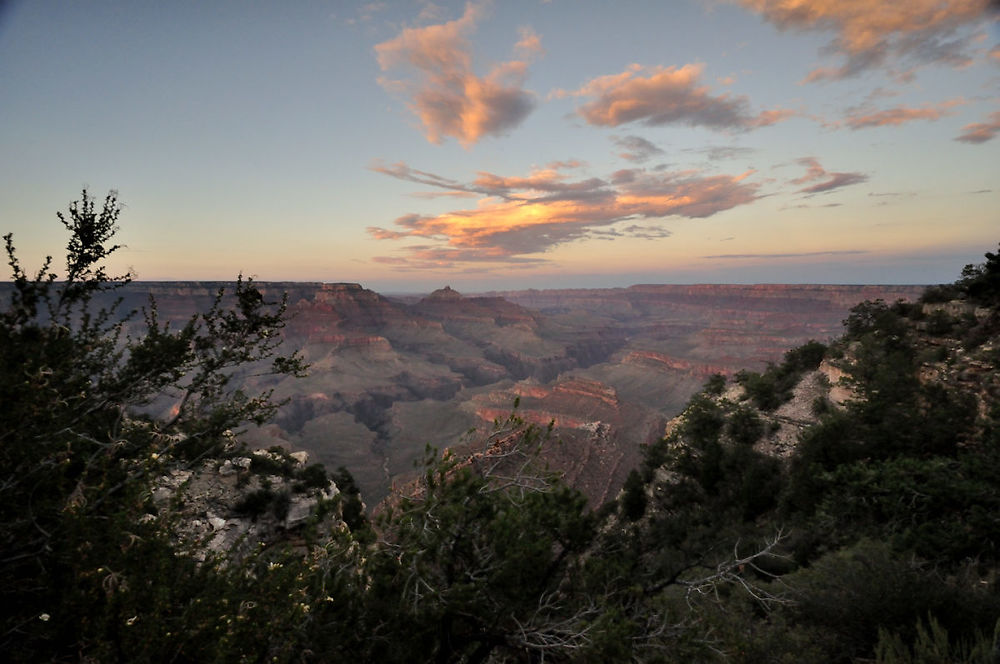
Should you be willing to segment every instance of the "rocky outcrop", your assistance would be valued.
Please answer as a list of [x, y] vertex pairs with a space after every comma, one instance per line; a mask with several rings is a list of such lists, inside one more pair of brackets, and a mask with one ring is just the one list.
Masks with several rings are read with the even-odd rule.
[[304, 527], [312, 520], [321, 529], [344, 527], [337, 498], [339, 490], [320, 467], [309, 468], [307, 452], [287, 453], [277, 448], [270, 450], [256, 450], [251, 455], [209, 460], [191, 468], [173, 468], [152, 484], [151, 503], [155, 513], [147, 516], [148, 520], [169, 520], [182, 546], [194, 552], [199, 559], [220, 554], [230, 561], [238, 561], [246, 554], [261, 547], [284, 543], [294, 544], [302, 539]]

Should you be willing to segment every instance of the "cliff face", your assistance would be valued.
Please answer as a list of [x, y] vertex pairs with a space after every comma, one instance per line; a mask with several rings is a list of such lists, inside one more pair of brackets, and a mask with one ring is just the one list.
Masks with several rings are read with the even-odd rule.
[[[524, 291], [466, 297], [447, 286], [424, 298], [390, 299], [356, 284], [259, 283], [268, 300], [287, 292], [289, 306], [285, 340], [312, 364], [308, 378], [267, 383], [279, 398], [289, 398], [274, 424], [247, 432], [249, 444], [305, 449], [328, 467], [348, 466], [371, 504], [385, 496], [393, 483], [407, 477], [428, 442], [442, 448], [458, 444], [469, 429], [488, 430], [493, 419], [505, 417], [519, 397], [521, 416], [544, 426], [554, 419], [560, 444], [552, 447], [549, 460], [597, 502], [612, 494], [638, 458], [640, 445], [661, 436], [663, 426], [714, 372], [729, 375], [742, 368], [759, 369], [809, 339], [823, 340], [838, 335], [849, 308], [861, 300], [911, 298], [922, 290], [916, 287], [762, 285], [635, 286], [622, 289]], [[221, 284], [189, 282], [131, 284], [124, 292], [126, 309], [140, 309], [154, 294], [161, 319], [182, 322], [210, 306]]]

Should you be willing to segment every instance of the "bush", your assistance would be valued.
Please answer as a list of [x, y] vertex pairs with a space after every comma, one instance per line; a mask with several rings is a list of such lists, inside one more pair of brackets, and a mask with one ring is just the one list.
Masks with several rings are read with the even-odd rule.
[[310, 489], [326, 489], [330, 483], [330, 479], [324, 466], [315, 462], [295, 473], [296, 481], [293, 486], [296, 492], [304, 492]]
[[755, 406], [765, 412], [776, 410], [783, 402], [783, 396], [778, 393], [773, 366], [763, 374], [752, 372], [742, 371], [737, 374], [737, 382], [743, 386], [747, 398], [751, 399]]
[[647, 504], [646, 488], [638, 471], [632, 470], [629, 474], [625, 482], [623, 489], [623, 494], [621, 500], [621, 511], [623, 516], [629, 521], [635, 521], [642, 517], [645, 512]]
[[946, 312], [939, 309], [932, 312], [927, 316], [926, 327], [927, 333], [933, 336], [943, 336], [951, 333], [954, 328], [956, 323], [955, 319]]
[[254, 519], [265, 513], [271, 506], [276, 494], [271, 487], [262, 487], [262, 488], [251, 491], [244, 495], [233, 508], [237, 513], [247, 515]]
[[[871, 656], [880, 639], [880, 632], [894, 632], [910, 643], [916, 639], [915, 626], [922, 617], [934, 615], [949, 632], [959, 637], [974, 636], [977, 629], [992, 629], [999, 604], [997, 598], [986, 593], [960, 588], [937, 576], [912, 556], [896, 554], [883, 544], [864, 540], [849, 548], [829, 555], [815, 562], [810, 568], [791, 575], [786, 581], [798, 590], [798, 601], [794, 611], [802, 622], [819, 627], [826, 636], [825, 648], [831, 661], [850, 661], [858, 657]], [[990, 616], [988, 624], [983, 624], [985, 616]]]
[[919, 298], [917, 302], [931, 304], [948, 302], [954, 300], [959, 299], [962, 295], [961, 289], [954, 285], [950, 284], [944, 284], [942, 285], [930, 286], [925, 289]]
[[722, 394], [726, 385], [726, 377], [721, 374], [717, 373], [710, 376], [703, 389], [704, 393], [711, 396], [718, 396]]
[[250, 471], [255, 474], [262, 475], [272, 475], [285, 478], [291, 478], [297, 463], [286, 450], [278, 446], [273, 446], [265, 452], [258, 451], [251, 455]]
[[783, 373], [801, 373], [817, 369], [825, 356], [827, 348], [823, 343], [811, 340], [805, 344], [789, 351], [785, 354], [782, 369]]
[[727, 432], [732, 439], [740, 444], [751, 446], [758, 441], [765, 431], [764, 424], [758, 415], [752, 410], [744, 407], [740, 407], [728, 417]]

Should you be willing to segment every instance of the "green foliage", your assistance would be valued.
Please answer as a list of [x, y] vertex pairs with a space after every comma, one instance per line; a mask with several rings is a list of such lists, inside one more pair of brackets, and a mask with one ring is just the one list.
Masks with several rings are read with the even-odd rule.
[[998, 621], [992, 639], [980, 632], [973, 639], [963, 639], [956, 642], [949, 638], [948, 632], [933, 615], [929, 615], [925, 624], [922, 619], [917, 623], [915, 640], [912, 647], [908, 646], [899, 634], [880, 629], [879, 640], [875, 650], [877, 664], [996, 664], [997, 654], [994, 644], [1000, 643], [1000, 621]]
[[645, 491], [645, 485], [638, 471], [632, 470], [629, 474], [625, 482], [623, 489], [623, 494], [621, 500], [621, 511], [623, 516], [629, 521], [634, 521], [642, 517], [645, 512], [648, 500]]
[[703, 389], [704, 393], [711, 396], [717, 396], [721, 395], [725, 388], [726, 384], [726, 377], [721, 374], [717, 373], [710, 376]]
[[961, 294], [961, 289], [951, 284], [944, 284], [942, 285], [930, 286], [925, 289], [919, 298], [918, 302], [931, 304], [948, 302], [959, 298]]
[[234, 507], [237, 513], [245, 514], [255, 519], [266, 512], [272, 505], [276, 497], [274, 490], [270, 487], [262, 487], [262, 488], [251, 491], [244, 495]]
[[736, 374], [736, 381], [743, 386], [746, 395], [759, 410], [767, 412], [777, 409], [786, 398], [786, 394], [780, 394], [776, 382], [776, 368], [772, 365], [763, 374], [746, 371], [741, 371]]
[[342, 502], [342, 518], [352, 532], [361, 532], [367, 525], [367, 519], [364, 512], [364, 506], [361, 500], [360, 489], [346, 467], [340, 466], [331, 478], [339, 489]]
[[943, 336], [951, 333], [956, 324], [955, 319], [943, 310], [938, 309], [931, 312], [927, 318], [926, 325], [927, 333], [933, 336]]
[[786, 373], [791, 373], [795, 372], [799, 373], [814, 370], [818, 367], [826, 355], [827, 346], [814, 340], [811, 340], [805, 344], [789, 351], [785, 354], [782, 366], [782, 371]]
[[1000, 250], [996, 253], [985, 252], [985, 262], [975, 265], [966, 265], [956, 286], [972, 300], [988, 306], [995, 306], [1000, 304]]
[[255, 474], [262, 475], [272, 475], [285, 478], [291, 478], [295, 472], [297, 463], [284, 448], [273, 446], [264, 453], [256, 452], [251, 455], [250, 471]]
[[696, 445], [705, 445], [717, 439], [723, 428], [725, 421], [723, 412], [713, 401], [702, 397], [695, 397], [684, 412], [683, 431], [684, 435]]
[[430, 450], [418, 492], [403, 498], [379, 518], [376, 524], [387, 544], [371, 552], [372, 600], [382, 602], [383, 620], [391, 621], [383, 635], [373, 634], [372, 650], [378, 660], [403, 661], [418, 651], [437, 661], [484, 661], [491, 652], [514, 657], [520, 652], [545, 652], [549, 640], [565, 640], [565, 647], [576, 649], [586, 644], [586, 624], [601, 613], [582, 606], [571, 579], [578, 573], [576, 558], [593, 541], [594, 524], [583, 497], [542, 469], [533, 469], [534, 451], [544, 435], [536, 429], [511, 419], [505, 429], [518, 429], [516, 447], [493, 450], [465, 465], [448, 453], [439, 459]]
[[758, 441], [765, 431], [764, 423], [754, 411], [744, 407], [740, 407], [729, 416], [726, 431], [733, 440], [744, 445], [752, 445]]
[[328, 487], [330, 479], [324, 466], [318, 463], [313, 463], [295, 472], [295, 476], [296, 480], [293, 487], [296, 492], [304, 492], [310, 489], [324, 489]]
[[898, 555], [885, 545], [865, 540], [853, 546], [825, 556], [810, 567], [788, 577], [788, 583], [798, 589], [799, 599], [793, 610], [798, 620], [819, 628], [828, 661], [847, 661], [873, 651], [879, 641], [880, 631], [899, 634], [908, 641], [915, 637], [913, 629], [918, 620], [928, 615], [936, 616], [951, 633], [961, 637], [974, 635], [988, 615], [987, 629], [992, 628], [999, 605], [997, 598], [990, 594], [958, 587], [939, 577], [928, 567], [909, 556]]
[[821, 396], [817, 396], [812, 402], [810, 406], [810, 411], [815, 417], [820, 417], [832, 411], [833, 406], [828, 398]]
[[804, 345], [786, 352], [781, 365], [770, 364], [764, 373], [741, 371], [736, 375], [737, 382], [743, 386], [747, 397], [752, 400], [757, 409], [767, 412], [772, 411], [791, 398], [793, 389], [805, 372], [816, 369], [826, 355], [827, 348], [824, 344], [814, 341], [809, 341]]

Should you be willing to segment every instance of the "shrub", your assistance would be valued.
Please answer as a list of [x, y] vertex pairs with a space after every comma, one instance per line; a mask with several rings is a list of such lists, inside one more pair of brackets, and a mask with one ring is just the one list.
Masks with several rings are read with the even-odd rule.
[[629, 521], [635, 521], [642, 517], [645, 512], [647, 504], [646, 488], [638, 471], [632, 470], [629, 474], [625, 482], [623, 489], [623, 494], [621, 500], [621, 507], [622, 515]]
[[932, 312], [927, 316], [926, 327], [927, 333], [933, 336], [943, 336], [949, 334], [954, 328], [956, 323], [955, 319], [946, 312], [939, 309]]
[[722, 394], [726, 385], [726, 377], [721, 374], [717, 373], [710, 376], [703, 389], [705, 394], [713, 396], [718, 396]]
[[310, 489], [324, 489], [329, 485], [330, 479], [324, 466], [319, 463], [314, 463], [296, 472], [295, 476], [297, 480], [293, 485], [295, 492], [304, 492]]
[[738, 443], [750, 446], [757, 442], [764, 433], [765, 429], [764, 423], [754, 411], [745, 407], [739, 407], [728, 417], [727, 432], [732, 439]]
[[261, 515], [265, 513], [272, 504], [276, 495], [273, 489], [269, 487], [262, 487], [262, 488], [251, 491], [244, 495], [233, 508], [237, 513], [249, 516], [255, 520]]

